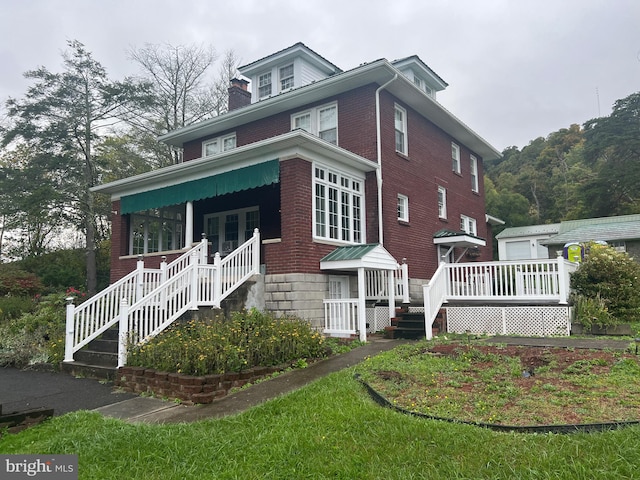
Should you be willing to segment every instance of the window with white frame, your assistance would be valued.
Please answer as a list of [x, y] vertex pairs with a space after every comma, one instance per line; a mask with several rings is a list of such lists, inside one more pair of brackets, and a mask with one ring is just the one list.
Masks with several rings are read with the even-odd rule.
[[460, 174], [461, 172], [460, 157], [460, 147], [456, 144], [452, 142], [451, 144], [452, 156], [452, 169], [454, 173]]
[[397, 217], [399, 221], [409, 222], [409, 204], [408, 197], [402, 194], [398, 194], [397, 199]]
[[337, 104], [334, 103], [291, 115], [291, 129], [301, 128], [315, 135], [332, 144], [337, 144], [337, 131], [338, 127], [337, 120]]
[[204, 157], [215, 154], [230, 150], [236, 147], [236, 133], [231, 134], [204, 141], [202, 145], [202, 156]]
[[430, 97], [435, 98], [434, 90], [430, 87], [429, 87], [424, 79], [419, 76], [414, 74], [413, 80], [415, 85], [423, 91]]
[[184, 233], [185, 215], [184, 206], [160, 209], [152, 209], [134, 213], [130, 217], [130, 228], [129, 251], [131, 255], [141, 255], [163, 251], [180, 250], [184, 245]]
[[478, 162], [476, 156], [470, 155], [470, 166], [471, 184], [473, 192], [477, 193], [479, 192], [478, 169]]
[[407, 155], [408, 150], [407, 145], [407, 115], [405, 109], [396, 104], [394, 109], [394, 113], [395, 119], [394, 118], [395, 132], [395, 148], [397, 152]]
[[258, 77], [258, 98], [262, 98], [270, 96], [272, 93], [272, 82], [271, 78], [272, 76], [271, 71], [263, 74]]
[[460, 230], [465, 232], [470, 235], [477, 236], [476, 219], [463, 215], [461, 215], [460, 220]]
[[439, 218], [443, 219], [447, 219], [447, 211], [446, 192], [446, 188], [439, 186], [438, 189], [438, 212]]
[[364, 243], [364, 177], [360, 178], [317, 164], [314, 167], [314, 203], [313, 207], [314, 237], [320, 239], [334, 240], [352, 243]]
[[294, 87], [294, 68], [293, 64], [290, 64], [279, 68], [280, 92]]

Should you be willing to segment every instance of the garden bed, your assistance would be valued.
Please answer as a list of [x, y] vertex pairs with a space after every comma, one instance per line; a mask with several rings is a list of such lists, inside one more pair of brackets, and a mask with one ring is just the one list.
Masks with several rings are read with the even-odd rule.
[[502, 346], [485, 346], [450, 343], [407, 347], [369, 360], [361, 373], [363, 380], [395, 406], [409, 411], [437, 417], [469, 422], [515, 426], [580, 424], [634, 421], [640, 419], [640, 362], [638, 356], [620, 352], [532, 347]]

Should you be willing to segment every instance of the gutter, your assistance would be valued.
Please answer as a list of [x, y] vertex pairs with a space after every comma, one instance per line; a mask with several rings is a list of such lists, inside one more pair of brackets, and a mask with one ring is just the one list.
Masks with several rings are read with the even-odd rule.
[[378, 207], [379, 241], [380, 245], [384, 245], [383, 234], [383, 212], [382, 208], [383, 204], [382, 187], [382, 163], [381, 140], [381, 129], [380, 106], [380, 92], [399, 77], [397, 72], [394, 77], [379, 87], [375, 92], [376, 106], [376, 124], [377, 146], [377, 166], [376, 171], [377, 187]]

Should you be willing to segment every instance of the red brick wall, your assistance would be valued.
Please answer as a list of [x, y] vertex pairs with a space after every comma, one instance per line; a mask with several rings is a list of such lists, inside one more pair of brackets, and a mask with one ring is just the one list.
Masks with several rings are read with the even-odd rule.
[[[487, 238], [487, 231], [485, 221], [484, 196], [482, 184], [482, 158], [476, 154], [480, 184], [480, 193], [473, 193], [471, 188], [470, 165], [470, 150], [406, 105], [396, 102], [407, 110], [407, 124], [408, 156], [395, 153], [394, 112], [395, 99], [387, 92], [382, 92], [381, 99], [382, 172], [383, 179], [384, 244], [391, 254], [399, 260], [406, 256], [411, 277], [429, 278], [438, 266], [437, 248], [433, 243], [433, 234], [441, 229], [459, 230], [461, 213], [477, 220], [478, 236]], [[397, 194], [406, 195], [409, 199], [409, 223], [397, 221]], [[447, 188], [447, 220], [439, 220], [437, 203], [438, 185]], [[451, 166], [451, 144], [452, 140], [461, 147], [461, 175], [454, 173]], [[487, 247], [482, 247], [480, 260], [491, 260], [491, 247], [489, 239]]]

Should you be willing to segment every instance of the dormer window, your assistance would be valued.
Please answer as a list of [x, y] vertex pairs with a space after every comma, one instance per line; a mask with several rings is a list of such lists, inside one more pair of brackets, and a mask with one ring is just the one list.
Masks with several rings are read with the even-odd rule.
[[289, 64], [289, 65], [279, 68], [280, 86], [280, 92], [294, 87], [294, 64]]
[[425, 80], [414, 73], [414, 77], [413, 80], [415, 85], [423, 91], [429, 96], [433, 98], [435, 98], [435, 93], [433, 89], [427, 85], [426, 81]]
[[272, 89], [271, 72], [267, 72], [267, 73], [260, 75], [258, 80], [259, 86], [258, 92], [259, 94], [259, 98], [269, 97], [272, 93]]

